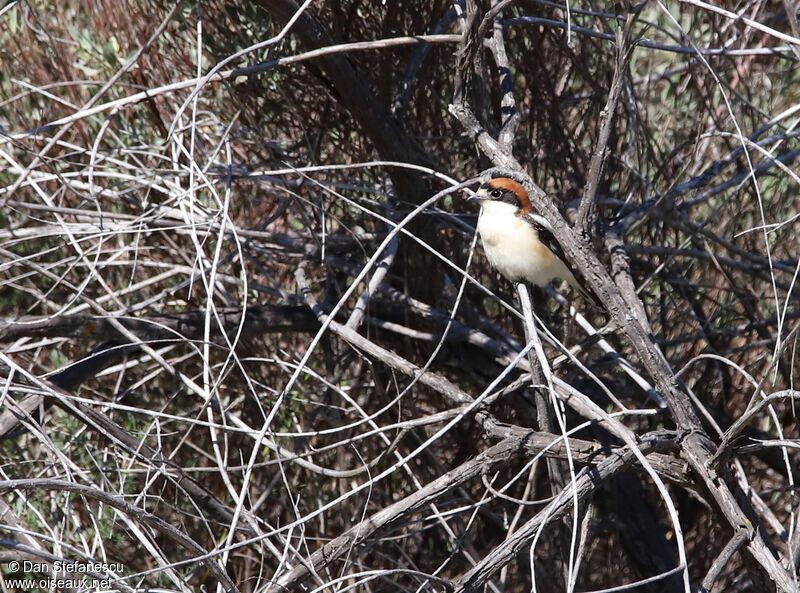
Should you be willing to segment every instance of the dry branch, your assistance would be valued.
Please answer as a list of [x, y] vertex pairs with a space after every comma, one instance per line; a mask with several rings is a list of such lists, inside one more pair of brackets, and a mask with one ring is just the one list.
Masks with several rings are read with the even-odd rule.
[[[798, 26], [788, 1], [751, 3], [742, 15], [695, 0], [684, 2], [679, 23], [663, 3], [605, 6], [504, 0], [432, 3], [266, 0], [226, 3], [213, 0], [191, 8], [159, 0], [130, 0], [126, 11], [94, 11], [84, 3], [29, 1], [0, 8], [0, 344], [0, 427], [4, 480], [0, 512], [7, 520], [3, 559], [108, 558], [125, 563], [116, 585], [122, 590], [215, 588], [261, 591], [356, 589], [529, 591], [629, 590], [795, 591], [800, 553], [796, 476], [800, 452], [795, 411], [800, 333], [797, 191], [798, 107], [792, 100]], [[552, 287], [515, 294], [475, 247], [475, 211], [458, 197], [490, 162], [523, 183], [604, 308], [586, 310]]]

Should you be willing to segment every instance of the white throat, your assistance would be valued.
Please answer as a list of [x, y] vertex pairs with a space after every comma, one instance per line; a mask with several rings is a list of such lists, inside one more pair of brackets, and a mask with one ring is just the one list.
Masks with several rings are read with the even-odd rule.
[[515, 216], [518, 210], [516, 206], [505, 202], [490, 200], [482, 201], [481, 210], [481, 217], [487, 216], [491, 218], [497, 216], [503, 217], [510, 216]]

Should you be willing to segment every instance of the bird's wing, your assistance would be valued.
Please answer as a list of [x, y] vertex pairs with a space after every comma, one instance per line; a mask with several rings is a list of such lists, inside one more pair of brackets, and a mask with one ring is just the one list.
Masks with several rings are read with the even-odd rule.
[[598, 301], [590, 291], [586, 289], [583, 277], [573, 266], [564, 253], [562, 248], [556, 239], [552, 225], [542, 216], [535, 214], [528, 214], [526, 217], [532, 224], [538, 233], [539, 239], [543, 245], [549, 249], [555, 256], [561, 260], [573, 276], [574, 284], [570, 282], [576, 290], [582, 294], [591, 304], [598, 305]]
[[544, 245], [557, 257], [566, 264], [568, 268], [573, 274], [576, 274], [569, 264], [563, 250], [555, 237], [553, 228], [549, 222], [542, 216], [535, 214], [529, 214], [525, 217], [533, 226], [537, 232], [540, 241]]

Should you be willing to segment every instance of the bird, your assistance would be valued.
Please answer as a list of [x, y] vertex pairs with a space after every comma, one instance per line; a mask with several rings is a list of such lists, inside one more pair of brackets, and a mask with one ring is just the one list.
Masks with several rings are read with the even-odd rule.
[[575, 274], [555, 237], [552, 225], [543, 217], [535, 212], [526, 189], [520, 182], [507, 177], [496, 177], [482, 184], [471, 199], [479, 200], [481, 207], [477, 227], [488, 260], [505, 278], [515, 283], [524, 281], [543, 288], [555, 280], [565, 281], [593, 304], [597, 301], [576, 279]]

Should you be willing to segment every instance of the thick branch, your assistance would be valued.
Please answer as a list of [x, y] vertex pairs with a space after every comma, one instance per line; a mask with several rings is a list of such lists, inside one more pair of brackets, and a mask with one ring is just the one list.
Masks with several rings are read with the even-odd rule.
[[[708, 466], [714, 451], [714, 446], [702, 430], [701, 424], [688, 395], [681, 386], [669, 364], [654, 342], [652, 330], [644, 319], [629, 314], [630, 307], [586, 241], [580, 240], [569, 227], [553, 201], [528, 176], [519, 162], [482, 128], [465, 99], [470, 92], [461, 92], [456, 98], [457, 104], [451, 107], [451, 111], [485, 154], [499, 167], [512, 170], [503, 173], [518, 177], [528, 190], [534, 206], [553, 226], [557, 237], [567, 256], [592, 288], [616, 325], [629, 341], [654, 381], [657, 389], [666, 402], [677, 426], [689, 433], [684, 443], [683, 455], [703, 482], [733, 529], [748, 528], [751, 535], [748, 548], [767, 576], [782, 590], [791, 591], [800, 590], [787, 570], [779, 563], [760, 531], [753, 527], [756, 515], [750, 507], [744, 512], [734, 492], [739, 488], [727, 474], [719, 475]], [[748, 506], [745, 498], [740, 497], [743, 505]]]
[[[382, 159], [406, 162], [429, 166], [430, 161], [412, 139], [393, 117], [388, 109], [382, 105], [368, 84], [347, 56], [339, 54], [318, 57], [316, 65], [337, 91], [339, 101], [354, 117], [354, 121], [358, 122]], [[324, 25], [307, 9], [297, 20], [292, 31], [307, 49], [316, 49], [336, 45]], [[419, 204], [426, 196], [427, 190], [421, 174], [413, 171], [388, 170], [393, 183], [403, 199]], [[260, 4], [279, 22], [286, 23], [298, 12], [298, 5], [292, 0], [259, 0]]]

